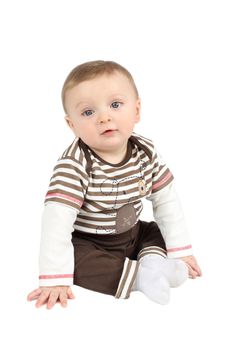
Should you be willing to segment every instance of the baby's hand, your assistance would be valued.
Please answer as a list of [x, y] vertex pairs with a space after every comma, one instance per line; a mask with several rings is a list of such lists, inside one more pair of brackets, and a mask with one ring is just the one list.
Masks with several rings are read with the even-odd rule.
[[202, 276], [202, 273], [200, 268], [197, 262], [195, 257], [191, 255], [190, 256], [180, 257], [179, 259], [183, 260], [187, 265], [188, 267], [189, 273], [189, 277], [193, 278], [194, 279], [199, 276]]
[[30, 301], [37, 300], [37, 301], [35, 305], [36, 307], [40, 307], [45, 304], [47, 304], [47, 309], [51, 309], [55, 304], [56, 302], [60, 302], [62, 307], [66, 307], [67, 305], [67, 299], [74, 299], [75, 297], [70, 287], [68, 286], [51, 286], [49, 287], [40, 287], [37, 289], [33, 291], [28, 295], [27, 300]]

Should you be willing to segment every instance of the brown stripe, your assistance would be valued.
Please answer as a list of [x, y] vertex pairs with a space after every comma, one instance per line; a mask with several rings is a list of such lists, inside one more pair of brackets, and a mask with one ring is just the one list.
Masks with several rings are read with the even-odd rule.
[[[79, 184], [75, 185], [64, 181], [58, 180], [54, 181], [51, 181], [50, 183], [50, 187], [58, 185], [61, 185], [67, 188], [70, 188], [75, 190], [75, 192], [80, 191], [78, 192], [83, 193], [83, 187], [82, 187], [78, 185]], [[51, 190], [54, 192], [57, 190], [55, 189]]]
[[[101, 210], [101, 214], [106, 215], [112, 216], [110, 215], [115, 214], [116, 214], [116, 210], [114, 209], [106, 209], [106, 207], [102, 208], [102, 206], [97, 206], [99, 207], [95, 206], [95, 208], [94, 206], [89, 204], [87, 205], [85, 200], [85, 203], [82, 208], [82, 213], [86, 212], [88, 216], [90, 212], [93, 216], [93, 211], [94, 213], [94, 214], [100, 212]], [[94, 207], [94, 208], [98, 210], [92, 211], [94, 210], [90, 207]], [[94, 202], [93, 204], [95, 204]]]
[[142, 155], [142, 152], [146, 152], [145, 153], [148, 157], [150, 160], [151, 162], [152, 158], [152, 151], [149, 146], [144, 144], [147, 142], [140, 142], [142, 141], [138, 138], [134, 136], [132, 136], [131, 139], [137, 146], [141, 153]]
[[[83, 208], [85, 211], [86, 212], [93, 212], [93, 209], [91, 208], [94, 208], [100, 211], [107, 211], [107, 207], [99, 204], [94, 200], [92, 199], [88, 200], [90, 199], [85, 198], [85, 207]], [[115, 210], [112, 211], [115, 212]]]
[[128, 277], [132, 264], [132, 260], [128, 260], [127, 267], [123, 278], [119, 287], [118, 286], [118, 290], [117, 293], [115, 297], [117, 298], [121, 298], [120, 297], [124, 288], [125, 283]]
[[[87, 174], [83, 172], [83, 168], [80, 164], [76, 163], [76, 164], [80, 166], [80, 167], [75, 166], [71, 164], [63, 163], [62, 164], [61, 162], [57, 164], [54, 168], [54, 173], [57, 170], [61, 169], [59, 168], [67, 169], [71, 169], [71, 170], [76, 172], [76, 173], [81, 175], [82, 178], [87, 179], [88, 179]], [[67, 176], [67, 174], [71, 175], [67, 172], [68, 173], [63, 172], [60, 172], [66, 176]]]
[[70, 156], [65, 156], [67, 157], [61, 158], [60, 157], [59, 162], [65, 162], [66, 160], [70, 160], [71, 162], [76, 164], [83, 168], [83, 166], [79, 159], [77, 158], [78, 157], [74, 158]]
[[76, 158], [77, 160], [76, 153], [79, 146], [77, 138], [74, 145], [73, 143], [73, 148], [70, 150], [71, 152], [70, 156], [73, 158]]
[[91, 151], [87, 145], [80, 139], [79, 140], [79, 145], [82, 150], [83, 151], [85, 155], [86, 165], [85, 164], [86, 171], [89, 177], [92, 169], [92, 168]]
[[56, 202], [64, 204], [70, 206], [68, 207], [72, 207], [79, 210], [80, 209], [80, 205], [77, 204], [73, 202], [69, 201], [59, 198], [48, 198], [50, 199], [46, 199], [44, 203], [51, 202]]
[[[140, 169], [141, 163], [143, 163], [144, 167], [147, 167], [150, 163], [146, 157], [143, 158], [141, 156], [141, 159], [138, 158], [135, 162], [127, 163], [128, 164], [123, 167], [119, 168], [109, 168], [102, 170], [105, 174], [110, 175], [111, 175], [117, 179], [118, 178], [130, 176], [134, 173], [135, 170], [134, 169]], [[100, 175], [96, 175], [95, 174], [94, 179], [100, 179], [103, 177]], [[92, 169], [93, 171], [101, 169], [98, 167], [93, 166]], [[133, 170], [129, 171], [128, 169], [131, 168], [133, 168]], [[121, 172], [121, 174], [117, 174], [120, 172]]]
[[[102, 200], [101, 201], [101, 196], [95, 195], [96, 198], [92, 198], [85, 201], [85, 207], [87, 203], [88, 204], [95, 208], [103, 210], [107, 210], [108, 206], [110, 206], [113, 208], [119, 205], [123, 206], [124, 205], [130, 203], [132, 203], [132, 205], [135, 201], [140, 199], [141, 197], [139, 193], [136, 193], [136, 196], [132, 196], [128, 198], [125, 198], [121, 200], [116, 200], [116, 196], [112, 196], [113, 198], [113, 200], [108, 200], [103, 201], [103, 197], [105, 196], [102, 196]], [[100, 205], [102, 201], [104, 205]], [[111, 199], [111, 196], [107, 196], [110, 197]], [[99, 202], [99, 203], [96, 202], [100, 201]]]
[[95, 169], [103, 168], [104, 170], [104, 172], [113, 173], [119, 171], [123, 171], [130, 167], [137, 166], [140, 161], [140, 159], [138, 156], [137, 158], [134, 156], [138, 155], [135, 153], [131, 159], [126, 163], [125, 162], [122, 166], [114, 167], [109, 167], [109, 165], [104, 163], [104, 165], [95, 165], [94, 168]]
[[165, 252], [167, 251], [162, 248], [158, 246], [149, 246], [151, 247], [146, 247], [142, 249], [139, 253], [139, 255], [141, 251], [142, 252], [155, 249], [156, 250], [158, 250], [162, 252], [167, 253]]
[[144, 137], [144, 136], [136, 134], [137, 133], [134, 133], [135, 137], [137, 137], [140, 141], [145, 142], [148, 146], [152, 148], [154, 147], [153, 142], [153, 141], [149, 139]]
[[[161, 164], [159, 167], [159, 172], [164, 168], [166, 168], [167, 167], [166, 164]], [[168, 169], [169, 168], [167, 168], [167, 169]]]
[[108, 176], [108, 177], [100, 175], [95, 175], [92, 179], [94, 187], [95, 186], [112, 186], [112, 185], [116, 186], [128, 184], [132, 183], [135, 181], [139, 181], [140, 176], [140, 172], [139, 169], [137, 169], [138, 175], [135, 175], [135, 170], [119, 175], [114, 174], [113, 176]]
[[[110, 216], [106, 215], [105, 217], [101, 217], [99, 216], [98, 218], [98, 213], [95, 213], [95, 216], [91, 216], [81, 215], [80, 213], [79, 218], [80, 219], [88, 221], [86, 222], [95, 221], [105, 223], [110, 223], [115, 222], [116, 216]], [[82, 223], [81, 221], [80, 224]]]
[[[153, 155], [152, 163], [154, 166], [154, 168], [158, 167], [160, 163], [159, 162], [159, 157], [157, 153], [155, 153], [154, 157]], [[161, 164], [159, 169], [160, 170], [165, 166], [167, 165], [165, 164], [162, 165]]]
[[[167, 169], [165, 165], [162, 166], [161, 165], [157, 171], [153, 173], [153, 177], [157, 177], [160, 173], [160, 175], [156, 180], [156, 182], [158, 182], [162, 180], [168, 173], [171, 173], [168, 167]], [[166, 169], [161, 175], [161, 170], [164, 168], [166, 168]]]
[[[115, 226], [116, 218], [115, 216], [111, 218], [105, 218], [107, 219], [102, 218], [94, 217], [96, 218], [85, 216], [79, 216], [79, 218], [75, 223], [76, 226], [83, 227], [96, 230], [96, 229], [101, 230], [110, 230], [112, 233], [113, 229], [115, 232], [116, 227]], [[140, 212], [138, 215], [136, 212], [136, 219], [138, 219], [140, 215]], [[96, 227], [96, 222], [98, 223], [98, 227]], [[80, 221], [81, 218], [84, 221]], [[92, 222], [95, 222], [95, 224], [92, 224]]]
[[[93, 213], [93, 209], [91, 208], [94, 208], [99, 211], [100, 211], [104, 214], [109, 215], [116, 213], [116, 209], [109, 209], [104, 205], [99, 204], [95, 201], [89, 200], [85, 200], [85, 203], [81, 210], [85, 211], [87, 213], [91, 212], [92, 213]], [[132, 203], [137, 211], [141, 209], [142, 207], [141, 199], [139, 197], [139, 199], [135, 201]], [[132, 202], [130, 198], [130, 202], [129, 200], [127, 200], [122, 204], [127, 204]], [[137, 209], [137, 205], [140, 205], [139, 209], [138, 207]], [[118, 205], [118, 202], [117, 203]]]
[[[134, 196], [130, 196], [132, 197], [120, 200], [117, 200], [117, 203], [116, 200], [111, 201], [111, 200], [104, 202], [108, 205], [112, 205], [113, 206], [118, 205], [122, 205], [122, 206], [126, 204], [133, 204], [137, 201], [141, 199], [140, 193], [139, 195], [138, 193]], [[105, 208], [106, 210], [106, 207]]]
[[[136, 165], [130, 168], [134, 168], [130, 170], [128, 165], [124, 170], [125, 170], [123, 173], [122, 169], [118, 169], [114, 171], [113, 172], [111, 168], [109, 169], [103, 169], [105, 175], [106, 173], [107, 177], [105, 178], [112, 178], [110, 177], [117, 179], [117, 180], [120, 179], [120, 180], [125, 177], [129, 177], [135, 174], [135, 167], [137, 170], [140, 169], [140, 164], [136, 164]], [[95, 179], [100, 179], [100, 180], [104, 177], [100, 175], [95, 175]], [[94, 166], [93, 168], [93, 172], [95, 170]], [[98, 170], [100, 169], [95, 169]]]
[[[138, 184], [141, 179], [145, 179], [146, 183], [147, 186], [152, 184], [151, 177], [152, 173], [150, 171], [150, 175], [148, 178], [148, 176], [143, 178], [133, 175], [131, 176], [133, 177], [124, 178], [120, 181], [117, 183], [114, 178], [112, 179], [106, 179], [102, 178], [101, 180], [102, 182], [93, 182], [89, 184], [89, 193], [91, 193], [92, 195], [91, 189], [94, 189], [93, 194], [97, 192], [94, 190], [99, 189], [103, 191], [101, 192], [108, 192], [107, 194], [108, 196], [110, 192], [112, 192], [116, 195], [116, 192], [124, 191], [128, 192], [128, 191], [132, 192], [136, 191], [138, 194]], [[133, 189], [131, 187], [134, 185]]]
[[137, 220], [139, 218], [141, 211], [142, 213], [143, 207], [142, 205], [138, 210], [137, 208], [136, 214]]
[[136, 278], [138, 272], [139, 266], [140, 265], [138, 261], [136, 264], [136, 265], [134, 273], [128, 289], [126, 295], [125, 299], [129, 298], [132, 288]]
[[96, 160], [98, 163], [97, 158], [102, 164], [107, 165], [112, 167], [110, 168], [118, 168], [122, 166], [129, 161], [132, 156], [132, 145], [130, 141], [128, 141], [127, 145], [127, 149], [126, 154], [123, 160], [117, 164], [113, 164], [108, 162], [102, 158], [97, 154], [92, 149], [87, 146], [89, 150], [89, 151]]
[[170, 183], [173, 181], [174, 177], [172, 174], [171, 175], [167, 181], [160, 186], [155, 189], [153, 189], [153, 185], [157, 183], [155, 182], [159, 182], [157, 181], [153, 181], [152, 188], [152, 194], [157, 192], [165, 187]]
[[147, 180], [150, 181], [151, 180], [152, 170], [153, 170], [152, 167], [150, 168], [148, 168], [144, 170], [144, 177], [149, 179]]
[[[141, 198], [141, 195], [139, 191], [139, 185], [138, 187], [139, 178], [138, 181], [134, 184], [135, 186], [129, 190], [126, 186], [117, 188], [106, 187], [102, 188], [104, 187], [97, 188], [97, 190], [93, 191], [93, 187], [91, 186], [88, 187], [88, 195], [90, 198], [95, 197], [93, 200], [98, 200], [103, 201], [103, 196], [105, 200], [106, 195], [108, 199], [113, 201], [119, 203], [119, 201], [118, 197], [123, 196], [124, 196], [125, 201], [127, 201], [133, 197], [137, 198]], [[147, 192], [149, 192], [149, 188], [147, 188]]]
[[151, 251], [153, 252], [146, 252], [138, 255], [138, 260], [141, 260], [144, 256], [148, 255], [152, 255], [150, 254], [154, 255], [158, 255], [164, 258], [166, 257], [163, 255], [166, 255], [159, 252]]
[[83, 202], [83, 197], [73, 193], [74, 192], [70, 192], [66, 191], [56, 188], [57, 189], [50, 190], [49, 189], [46, 195], [46, 196], [48, 195], [57, 194], [55, 193], [60, 193], [65, 195], [70, 196], [74, 198], [79, 200], [79, 201]]
[[73, 144], [75, 141], [66, 149], [67, 150], [63, 153], [62, 158], [66, 157], [69, 153], [70, 149], [72, 148]]
[[82, 164], [84, 164], [84, 158], [85, 160], [84, 155], [83, 151], [80, 151], [79, 162]]
[[[115, 230], [115, 225], [110, 226], [111, 225], [104, 225], [104, 221], [102, 225], [101, 224], [100, 226], [101, 222], [97, 227], [96, 224], [91, 224], [91, 220], [90, 220], [87, 222], [82, 222], [78, 220], [75, 222], [75, 226], [78, 226], [80, 229], [78, 230], [81, 230], [82, 227], [85, 228], [91, 229], [97, 231], [106, 231], [111, 232]], [[98, 221], [97, 219], [96, 221]], [[115, 224], [115, 220], [114, 223]]]

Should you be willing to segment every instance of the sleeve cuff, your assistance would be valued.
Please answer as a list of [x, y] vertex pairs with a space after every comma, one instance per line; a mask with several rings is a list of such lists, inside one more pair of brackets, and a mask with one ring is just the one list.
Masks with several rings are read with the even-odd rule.
[[186, 256], [193, 255], [192, 245], [187, 245], [187, 246], [171, 248], [167, 248], [167, 257], [170, 258], [177, 258]]
[[73, 285], [73, 274], [67, 274], [65, 275], [40, 275], [39, 278], [39, 286], [59, 286], [57, 285], [69, 286]]

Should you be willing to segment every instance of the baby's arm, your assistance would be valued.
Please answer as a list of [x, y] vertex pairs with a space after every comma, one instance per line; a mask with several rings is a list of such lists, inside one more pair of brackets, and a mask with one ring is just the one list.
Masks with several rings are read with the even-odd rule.
[[69, 286], [73, 284], [74, 258], [74, 254], [73, 245], [71, 241], [72, 237], [73, 225], [77, 217], [78, 211], [65, 205], [58, 203], [51, 203], [51, 202], [45, 205], [42, 217], [42, 223], [41, 236], [39, 260], [39, 282], [40, 286]]
[[168, 257], [171, 258], [179, 258], [183, 260], [187, 265], [189, 269], [189, 276], [193, 278], [201, 275], [201, 270], [195, 258], [192, 254], [192, 246], [191, 246], [181, 205], [180, 201], [175, 189], [174, 182], [173, 181], [165, 187], [159, 191], [153, 194], [150, 199], [152, 201], [154, 217], [160, 229], [166, 244]]
[[77, 216], [77, 211], [69, 207], [56, 203], [50, 203], [45, 206], [42, 218], [42, 227], [40, 251], [39, 261], [40, 277], [39, 281], [40, 287], [32, 292], [28, 295], [28, 301], [37, 300], [36, 304], [37, 308], [47, 303], [47, 308], [51, 308], [58, 301], [65, 307], [67, 303], [67, 298], [73, 300], [74, 296], [70, 287], [73, 283], [74, 260], [73, 247], [71, 240], [73, 229], [73, 224]]
[[29, 294], [28, 300], [38, 299], [37, 306], [43, 303], [53, 304], [55, 299], [66, 303], [67, 298], [73, 295], [70, 288], [73, 284], [74, 262], [74, 251], [72, 241], [72, 233], [74, 230], [74, 223], [76, 220], [83, 202], [88, 185], [88, 174], [86, 173], [85, 166], [79, 159], [86, 160], [80, 153], [76, 139], [70, 148], [68, 148], [58, 160], [53, 172], [50, 182], [49, 188], [45, 198], [45, 205], [42, 218], [42, 226], [39, 262], [39, 288]]

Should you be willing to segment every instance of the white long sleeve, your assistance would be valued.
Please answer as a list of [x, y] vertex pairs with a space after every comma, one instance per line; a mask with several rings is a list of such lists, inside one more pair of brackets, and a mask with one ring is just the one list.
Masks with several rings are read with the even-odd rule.
[[74, 260], [73, 245], [71, 241], [73, 229], [73, 225], [77, 216], [77, 210], [67, 206], [55, 203], [48, 203], [44, 208], [42, 219], [42, 227], [40, 248], [39, 261], [39, 285], [42, 286], [69, 285], [73, 285]]
[[176, 192], [174, 185], [174, 181], [173, 181], [162, 189], [155, 193], [151, 195], [148, 199], [152, 201], [154, 218], [158, 225], [165, 241], [167, 250], [167, 254], [169, 258], [181, 257], [183, 256], [192, 255], [192, 247], [190, 243], [189, 235], [187, 229], [180, 201]]

